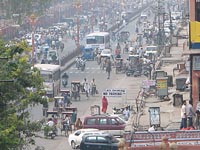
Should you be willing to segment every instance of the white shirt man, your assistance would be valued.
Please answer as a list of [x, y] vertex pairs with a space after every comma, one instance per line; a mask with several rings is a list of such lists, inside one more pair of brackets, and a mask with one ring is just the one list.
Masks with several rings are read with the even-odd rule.
[[54, 123], [52, 119], [50, 119], [47, 123], [47, 124], [49, 127], [53, 127], [54, 125]]
[[124, 108], [126, 109], [123, 111], [124, 116], [125, 114], [126, 120], [127, 121], [128, 120], [130, 116], [130, 112], [128, 108]]

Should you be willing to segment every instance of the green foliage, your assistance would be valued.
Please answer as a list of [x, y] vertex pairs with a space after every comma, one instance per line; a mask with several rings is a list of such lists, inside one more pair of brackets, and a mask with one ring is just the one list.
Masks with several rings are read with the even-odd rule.
[[0, 40], [0, 148], [6, 149], [10, 149], [10, 148], [19, 146], [22, 143], [26, 144], [20, 136], [20, 133], [26, 129], [27, 129], [31, 132], [37, 129], [31, 128], [29, 123], [29, 128], [26, 122], [29, 116], [27, 108], [35, 104], [41, 103], [42, 104], [47, 102], [42, 99], [43, 79], [42, 81], [39, 70], [35, 69], [32, 69], [32, 65], [28, 63], [28, 55], [30, 51], [29, 47], [23, 42], [16, 44], [10, 44], [13, 46], [6, 47], [4, 42]]

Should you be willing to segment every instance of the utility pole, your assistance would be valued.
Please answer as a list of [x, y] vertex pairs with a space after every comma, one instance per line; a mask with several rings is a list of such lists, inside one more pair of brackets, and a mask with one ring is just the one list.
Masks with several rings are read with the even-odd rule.
[[77, 49], [81, 48], [80, 47], [80, 24], [79, 13], [81, 6], [81, 2], [78, 0], [75, 5], [75, 6], [77, 10], [77, 34], [76, 41]]
[[161, 17], [160, 19], [161, 14], [160, 13], [161, 7], [160, 2], [161, 4], [160, 0], [158, 0], [158, 9], [157, 7], [158, 11], [158, 31], [157, 42], [160, 48], [161, 42]]
[[30, 17], [30, 22], [32, 26], [32, 64], [34, 67], [35, 59], [34, 53], [35, 51], [35, 34], [34, 36], [36, 21], [37, 23], [37, 18], [35, 14], [32, 14]]

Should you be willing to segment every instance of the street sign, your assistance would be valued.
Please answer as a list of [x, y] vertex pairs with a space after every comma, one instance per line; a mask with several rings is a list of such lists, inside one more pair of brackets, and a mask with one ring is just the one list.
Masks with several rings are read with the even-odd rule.
[[143, 80], [142, 84], [143, 88], [150, 88], [150, 86], [155, 86], [156, 84], [156, 80]]
[[101, 93], [103, 94], [101, 95], [108, 97], [120, 97], [125, 94], [126, 94], [126, 89], [107, 89]]
[[149, 107], [149, 112], [150, 122], [150, 126], [154, 126], [153, 125], [156, 127], [160, 127], [160, 107]]

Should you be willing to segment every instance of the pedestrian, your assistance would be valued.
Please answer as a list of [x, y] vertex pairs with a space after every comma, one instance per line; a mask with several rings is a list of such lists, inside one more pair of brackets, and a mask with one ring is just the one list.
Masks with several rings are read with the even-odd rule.
[[71, 118], [67, 115], [66, 115], [63, 121], [63, 128], [69, 130], [71, 130]]
[[74, 127], [75, 130], [75, 124], [77, 119], [77, 113], [74, 109], [73, 112], [71, 116], [71, 125], [73, 125]]
[[123, 113], [125, 117], [125, 119], [127, 122], [130, 116], [130, 111], [128, 106], [124, 109]]
[[94, 77], [91, 82], [91, 89], [92, 87], [91, 91], [91, 95], [94, 96], [95, 96], [96, 92], [96, 85]]
[[61, 41], [60, 46], [61, 52], [63, 52], [64, 48], [64, 43], [62, 42]]
[[63, 96], [64, 96], [64, 107], [69, 107], [70, 105], [71, 104], [72, 104], [70, 100], [70, 97], [68, 93], [66, 91]]
[[196, 114], [195, 113], [194, 109], [192, 105], [192, 101], [190, 100], [188, 105], [186, 107], [186, 113], [188, 121], [188, 128], [194, 128], [193, 123], [193, 116], [194, 118]]
[[90, 89], [90, 84], [88, 84], [87, 81], [84, 85], [84, 89], [86, 94], [86, 97], [89, 97]]
[[82, 128], [83, 127], [82, 120], [81, 122], [80, 118], [78, 118], [75, 124], [75, 129], [78, 130]]
[[108, 101], [106, 97], [104, 96], [103, 95], [102, 102], [102, 112], [105, 113], [106, 113], [108, 104]]
[[108, 74], [107, 80], [108, 79], [110, 79], [110, 73], [112, 69], [111, 66], [111, 62], [110, 57], [108, 57], [106, 63], [106, 71]]
[[181, 124], [180, 129], [184, 129], [184, 131], [187, 127], [187, 122], [186, 109], [186, 100], [184, 100], [181, 108]]
[[81, 91], [84, 92], [85, 92], [85, 91], [84, 87], [87, 82], [87, 79], [85, 77], [84, 80], [82, 82], [82, 86]]

